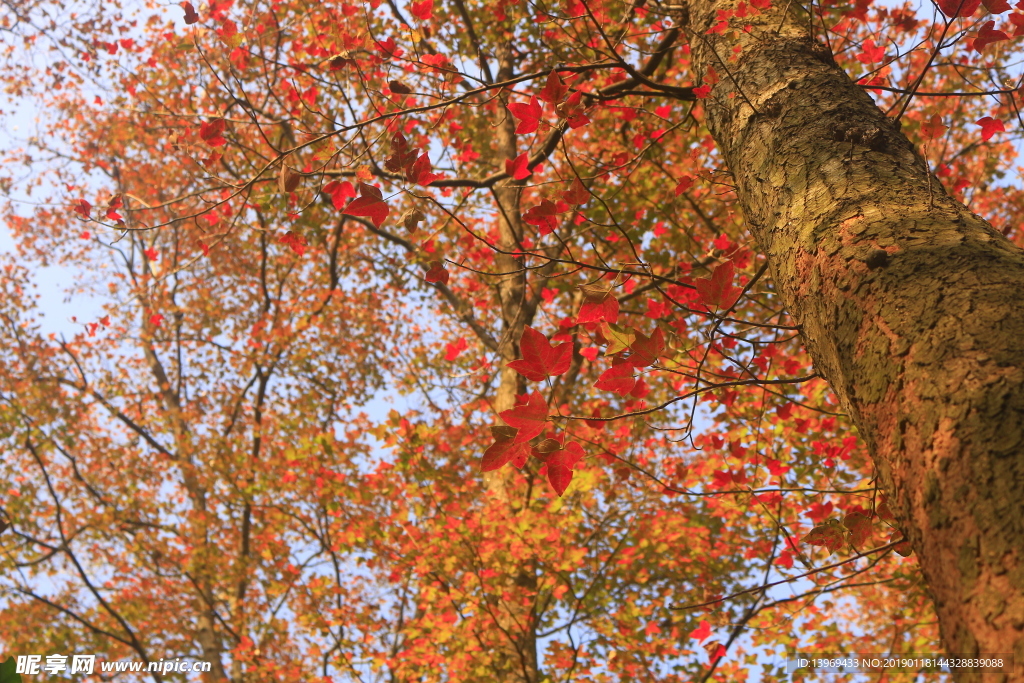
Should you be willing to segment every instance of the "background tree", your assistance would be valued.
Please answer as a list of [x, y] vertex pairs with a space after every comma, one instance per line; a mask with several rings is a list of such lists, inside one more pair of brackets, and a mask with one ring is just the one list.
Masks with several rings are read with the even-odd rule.
[[[1021, 193], [995, 183], [1014, 158], [1011, 120], [1013, 43], [973, 7], [943, 7], [944, 14], [870, 6], [772, 7], [768, 1], [699, 6], [607, 2], [416, 3], [218, 3], [136, 21], [117, 6], [49, 25], [39, 19], [50, 7], [22, 5], [9, 28], [33, 43], [45, 31], [54, 47], [45, 66], [9, 71], [10, 89], [61, 113], [28, 143], [31, 183], [6, 183], [45, 200], [29, 217], [13, 203], [6, 217], [22, 251], [6, 272], [5, 376], [7, 516], [6, 610], [22, 626], [3, 637], [10, 652], [88, 646], [111, 657], [197, 657], [215, 662], [216, 679], [309, 678], [420, 680], [673, 680], [744, 679], [760, 653], [849, 651], [854, 629], [862, 651], [933, 652], [937, 636], [921, 578], [896, 526], [921, 550], [928, 528], [911, 513], [960, 479], [914, 493], [880, 470], [901, 523], [889, 514], [851, 414], [880, 463], [889, 462], [829, 355], [873, 337], [856, 326], [826, 345], [829, 313], [805, 308], [801, 254], [850, 254], [855, 273], [894, 273], [898, 240], [829, 237], [856, 214], [825, 204], [819, 186], [840, 206], [888, 197], [858, 175], [896, 173], [877, 156], [899, 149], [923, 216], [950, 201], [939, 183], [998, 221], [1015, 214]], [[105, 317], [83, 321], [75, 338], [49, 337], [35, 329], [25, 265], [57, 261], [91, 275], [81, 287], [109, 301]], [[356, 412], [382, 386], [410, 396], [409, 408], [371, 418]], [[844, 75], [854, 73], [922, 148], [913, 148]], [[861, 385], [885, 392], [872, 352], [864, 354]], [[1016, 26], [1020, 13], [994, 5], [985, 9]], [[813, 75], [846, 91], [799, 87]], [[986, 612], [1013, 628], [1014, 607]], [[838, 395], [811, 368], [804, 340]], [[797, 591], [767, 585], [806, 575]], [[946, 636], [956, 650], [971, 651], [970, 638]], [[860, 608], [821, 597], [841, 590]], [[817, 545], [848, 555], [823, 561]], [[831, 47], [809, 41], [805, 23]]]

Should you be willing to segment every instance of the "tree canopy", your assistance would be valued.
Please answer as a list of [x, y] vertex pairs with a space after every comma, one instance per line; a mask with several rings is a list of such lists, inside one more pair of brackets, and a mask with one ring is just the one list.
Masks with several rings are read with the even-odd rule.
[[[852, 196], [883, 217], [956, 214], [1017, 255], [1022, 238], [1015, 221], [1024, 205], [1017, 164], [1022, 10], [999, 0], [942, 0], [936, 3], [606, 0], [271, 1], [69, 6], [39, 0], [7, 0], [2, 22], [8, 107], [41, 111], [34, 131], [9, 141], [0, 181], [8, 196], [3, 217], [17, 248], [2, 257], [0, 312], [0, 515], [9, 528], [0, 536], [0, 649], [6, 654], [93, 652], [108, 660], [185, 658], [213, 662], [209, 681], [698, 681], [791, 680], [784, 661], [791, 653], [938, 653], [971, 639], [939, 630], [934, 576], [920, 567], [934, 557], [914, 500], [952, 500], [943, 483], [911, 492], [890, 471], [865, 398], [903, 384], [886, 355], [910, 353], [883, 300], [872, 332], [897, 351], [865, 344], [863, 365], [878, 371], [847, 386], [844, 344], [874, 336], [826, 337], [846, 319], [799, 303], [829, 275], [819, 265], [856, 247], [856, 268], [835, 289], [856, 304], [860, 284], [898, 264], [905, 243], [860, 226]], [[48, 332], [34, 287], [34, 271], [53, 264], [75, 275], [68, 292], [103, 309]], [[987, 622], [1024, 624], [1024, 603], [991, 607]], [[884, 204], [864, 168], [897, 188]], [[949, 234], [923, 221], [919, 237], [942, 245]], [[956, 379], [931, 370], [953, 395], [974, 386]], [[1012, 539], [1005, 572], [1024, 571]], [[905, 195], [903, 164], [922, 169]], [[813, 73], [835, 86], [803, 87]]]

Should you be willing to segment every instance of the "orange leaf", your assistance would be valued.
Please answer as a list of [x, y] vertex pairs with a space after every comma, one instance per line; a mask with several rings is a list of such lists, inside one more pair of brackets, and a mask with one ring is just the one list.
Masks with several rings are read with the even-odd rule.
[[854, 548], [859, 549], [864, 549], [871, 536], [872, 527], [870, 518], [864, 514], [860, 513], [852, 513], [843, 518], [843, 524], [851, 533], [850, 541]]
[[811, 532], [802, 538], [802, 542], [812, 545], [819, 545], [823, 546], [828, 550], [830, 554], [838, 550], [843, 546], [845, 539], [842, 527], [833, 520], [828, 523], [814, 527]]

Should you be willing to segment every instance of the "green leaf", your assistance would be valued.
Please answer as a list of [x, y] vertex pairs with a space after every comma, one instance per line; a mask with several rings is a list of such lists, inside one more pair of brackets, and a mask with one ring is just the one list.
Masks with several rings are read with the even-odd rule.
[[16, 665], [15, 658], [12, 656], [0, 664], [0, 683], [22, 683], [22, 678], [20, 674], [16, 673]]
[[321, 162], [326, 162], [333, 158], [337, 151], [333, 145], [327, 144], [315, 146], [315, 150], [312, 158], [314, 162], [320, 163]]
[[629, 349], [636, 339], [635, 331], [631, 328], [605, 322], [601, 322], [601, 332], [608, 341], [609, 345], [605, 352], [606, 355], [614, 355]]

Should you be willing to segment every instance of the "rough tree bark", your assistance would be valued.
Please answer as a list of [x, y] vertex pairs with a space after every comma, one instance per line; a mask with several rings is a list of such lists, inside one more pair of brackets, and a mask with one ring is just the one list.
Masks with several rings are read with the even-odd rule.
[[[705, 102], [707, 123], [733, 175], [742, 208], [787, 307], [798, 323], [817, 370], [831, 385], [868, 446], [897, 517], [914, 548], [938, 612], [943, 638], [950, 654], [1014, 654], [1017, 671], [1002, 680], [1024, 682], [1024, 354], [1024, 253], [947, 193], [900, 130], [834, 62], [828, 49], [812, 40], [803, 21], [784, 10], [797, 4], [775, 1], [776, 7], [738, 22], [752, 25], [750, 32], [706, 33], [718, 20], [717, 11], [735, 8], [736, 0], [691, 0], [687, 29], [697, 75], [713, 67], [720, 79]], [[979, 681], [981, 674], [963, 673], [957, 681]]]
[[[510, 254], [520, 248], [523, 230], [519, 205], [523, 182], [510, 179], [498, 182], [493, 191], [498, 211], [499, 246], [502, 251], [495, 255], [496, 271], [501, 274], [494, 283], [492, 291], [500, 307], [503, 323], [498, 351], [500, 358], [499, 381], [491, 404], [495, 414], [515, 407], [515, 395], [526, 393], [526, 380], [506, 364], [519, 357], [519, 342], [525, 326], [531, 324], [537, 308], [536, 300], [528, 298], [526, 275], [522, 260]], [[496, 606], [498, 626], [504, 637], [504, 646], [495, 655], [494, 678], [514, 683], [537, 683], [541, 678], [536, 636], [536, 621], [535, 606], [526, 606], [517, 602]], [[515, 158], [517, 146], [514, 121], [502, 106], [501, 117], [495, 127], [495, 147], [498, 158]], [[511, 505], [508, 486], [513, 471], [507, 467], [483, 475], [488, 490], [507, 505]], [[532, 563], [524, 563], [510, 579], [510, 592], [515, 593], [519, 587], [536, 590], [537, 580]], [[497, 81], [509, 80], [514, 73], [515, 61], [511, 44], [505, 43], [498, 54]], [[501, 93], [502, 105], [507, 105], [508, 93]]]

